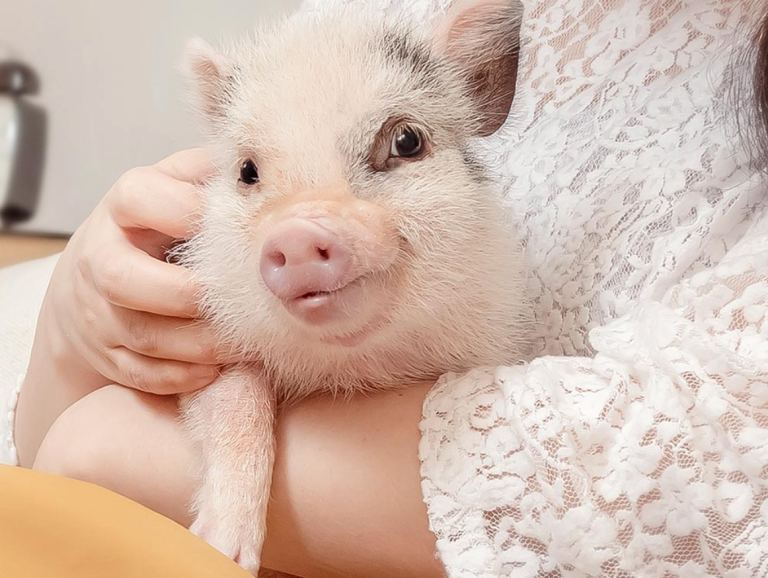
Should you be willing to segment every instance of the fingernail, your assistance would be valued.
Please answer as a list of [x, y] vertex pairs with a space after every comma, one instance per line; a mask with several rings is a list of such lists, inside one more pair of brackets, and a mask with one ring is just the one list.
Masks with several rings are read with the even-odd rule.
[[203, 380], [205, 379], [212, 380], [218, 373], [218, 369], [216, 366], [200, 365], [194, 365], [191, 370], [191, 375], [196, 378]]

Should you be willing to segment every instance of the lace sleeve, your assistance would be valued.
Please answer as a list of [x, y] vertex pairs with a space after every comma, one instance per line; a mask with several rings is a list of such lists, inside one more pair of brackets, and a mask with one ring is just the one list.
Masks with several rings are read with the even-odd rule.
[[595, 358], [544, 357], [522, 367], [475, 370], [462, 377], [444, 376], [425, 404], [421, 448], [423, 490], [442, 559], [451, 578], [566, 576], [634, 577], [765, 576], [768, 561], [768, 289], [768, 216], [719, 265], [675, 286], [660, 302], [639, 305], [630, 313], [590, 334]]

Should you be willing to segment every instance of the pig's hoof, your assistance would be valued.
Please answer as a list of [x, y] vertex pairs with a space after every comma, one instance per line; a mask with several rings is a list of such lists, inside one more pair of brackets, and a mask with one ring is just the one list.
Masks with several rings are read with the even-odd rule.
[[234, 558], [235, 562], [255, 576], [258, 575], [260, 566], [260, 552], [250, 544], [241, 544], [238, 554]]
[[231, 519], [226, 521], [218, 520], [202, 511], [190, 528], [191, 532], [218, 550], [255, 576], [258, 574], [260, 563], [260, 550], [259, 545], [261, 540], [256, 531], [247, 524], [239, 525], [233, 525]]

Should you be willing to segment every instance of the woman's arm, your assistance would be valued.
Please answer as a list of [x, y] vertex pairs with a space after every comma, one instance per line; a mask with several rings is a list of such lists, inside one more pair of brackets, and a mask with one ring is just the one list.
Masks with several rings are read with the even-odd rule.
[[[442, 566], [435, 557], [435, 539], [430, 531], [421, 491], [418, 452], [422, 403], [431, 383], [338, 403], [326, 398], [310, 399], [283, 411], [278, 418], [276, 466], [263, 561], [266, 567], [298, 576], [317, 578], [346, 577], [365, 578], [426, 578], [443, 576]], [[197, 485], [193, 474], [198, 456], [183, 432], [175, 400], [113, 386], [101, 389], [72, 406], [57, 421], [42, 444], [35, 467], [40, 470], [89, 481], [121, 493], [188, 526], [190, 522], [187, 506]]]

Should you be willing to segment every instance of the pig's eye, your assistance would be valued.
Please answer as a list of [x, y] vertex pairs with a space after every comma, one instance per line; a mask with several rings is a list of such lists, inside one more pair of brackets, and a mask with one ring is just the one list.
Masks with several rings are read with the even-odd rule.
[[253, 185], [259, 182], [259, 173], [257, 168], [255, 164], [252, 160], [248, 159], [243, 162], [240, 169], [240, 181], [246, 185]]
[[422, 160], [431, 153], [431, 144], [428, 130], [416, 121], [399, 116], [393, 117], [384, 122], [375, 137], [367, 159], [370, 168], [377, 172], [384, 172], [395, 169], [403, 164]]
[[407, 124], [403, 124], [395, 128], [392, 139], [390, 154], [392, 157], [405, 158], [412, 158], [420, 156], [424, 151], [424, 138], [419, 130]]

